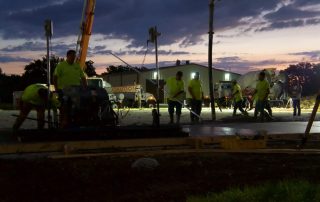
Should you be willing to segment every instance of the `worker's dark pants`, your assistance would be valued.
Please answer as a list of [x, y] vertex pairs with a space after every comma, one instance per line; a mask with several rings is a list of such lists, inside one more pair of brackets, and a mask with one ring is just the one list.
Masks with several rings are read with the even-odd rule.
[[244, 114], [246, 113], [242, 107], [242, 105], [243, 101], [241, 100], [239, 101], [235, 101], [234, 103], [234, 107], [233, 114], [235, 117], [237, 109], [239, 109], [243, 115]]
[[291, 99], [293, 100], [293, 110], [294, 108], [293, 116], [296, 116], [297, 114], [297, 109], [298, 111], [298, 116], [302, 115], [301, 114], [300, 99], [296, 98]]
[[[199, 118], [198, 116], [200, 116], [202, 108], [202, 100], [191, 99], [190, 101], [191, 109], [194, 112], [193, 114], [191, 111], [190, 114], [191, 122], [199, 122]], [[196, 113], [198, 115], [197, 117], [194, 113]]]
[[60, 107], [59, 110], [60, 114], [59, 119], [60, 128], [65, 128], [69, 127], [69, 126], [71, 122], [71, 108], [72, 102], [71, 104], [71, 99], [65, 96], [64, 95], [62, 90], [59, 90], [57, 91], [58, 95], [58, 99], [60, 103]]
[[257, 103], [256, 104], [254, 114], [254, 118], [257, 118], [258, 113], [260, 113], [260, 120], [263, 121], [264, 121], [264, 110], [266, 106], [267, 101], [265, 100], [259, 100], [255, 102]]
[[265, 108], [268, 112], [271, 117], [272, 115], [272, 111], [271, 106], [269, 101], [266, 101], [265, 106]]
[[176, 101], [168, 100], [168, 111], [170, 116], [173, 116], [174, 112], [174, 108], [176, 108], [176, 115], [180, 115], [179, 116], [181, 115], [182, 104], [180, 102]]
[[44, 122], [45, 114], [45, 106], [40, 106], [34, 105], [30, 103], [21, 101], [20, 104], [20, 113], [13, 126], [14, 131], [15, 130], [19, 129], [22, 124], [25, 120], [32, 109], [36, 109], [37, 113], [37, 119], [38, 129], [42, 129], [44, 128], [45, 120]]

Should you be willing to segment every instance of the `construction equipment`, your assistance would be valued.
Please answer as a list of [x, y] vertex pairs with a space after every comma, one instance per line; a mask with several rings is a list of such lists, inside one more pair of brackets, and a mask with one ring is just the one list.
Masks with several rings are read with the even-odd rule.
[[[287, 93], [287, 91], [284, 85], [287, 81], [283, 74], [276, 75], [276, 69], [272, 68], [268, 69], [265, 69], [264, 71], [266, 75], [266, 80], [269, 82], [270, 86], [270, 91], [269, 98], [272, 100], [277, 100], [281, 99], [285, 97]], [[251, 94], [256, 87], [257, 82], [258, 80], [258, 76], [261, 71], [251, 71], [245, 74], [244, 74], [237, 79], [237, 83], [242, 87], [244, 96], [247, 96]]]
[[67, 106], [66, 108], [69, 109], [67, 113], [69, 114], [71, 124], [77, 126], [102, 126], [100, 127], [109, 126], [116, 126], [118, 123], [118, 116], [113, 110], [108, 94], [106, 90], [102, 88], [89, 86], [88, 88], [84, 89], [79, 86], [71, 86], [63, 89], [63, 104]]
[[87, 54], [88, 47], [91, 34], [94, 16], [94, 13], [96, 1], [94, 0], [84, 0], [84, 4], [83, 8], [82, 17], [80, 25], [80, 33], [78, 37], [77, 45], [76, 50], [78, 56], [77, 60], [78, 60], [81, 67], [81, 68], [85, 69], [85, 62]]
[[113, 87], [115, 86], [112, 86], [102, 78], [98, 77], [90, 77], [88, 78], [87, 78], [89, 87], [90, 86], [99, 87], [103, 88], [107, 90], [109, 96], [109, 100], [112, 104], [116, 105], [118, 105], [113, 108], [121, 106], [126, 107], [146, 107], [155, 108], [156, 104], [156, 99], [151, 93], [145, 92], [144, 91], [141, 85], [137, 84], [138, 85], [119, 86]]

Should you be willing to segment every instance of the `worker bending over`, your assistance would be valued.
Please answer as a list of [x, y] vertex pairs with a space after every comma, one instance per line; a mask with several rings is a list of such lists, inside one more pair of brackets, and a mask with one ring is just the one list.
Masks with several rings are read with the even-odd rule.
[[21, 98], [20, 103], [20, 113], [15, 122], [13, 126], [13, 130], [18, 130], [24, 121], [27, 117], [29, 113], [32, 109], [36, 109], [37, 113], [37, 122], [38, 129], [42, 129], [44, 128], [45, 120], [44, 121], [45, 115], [45, 110], [48, 103], [48, 89], [46, 85], [44, 84], [30, 84], [24, 91]]

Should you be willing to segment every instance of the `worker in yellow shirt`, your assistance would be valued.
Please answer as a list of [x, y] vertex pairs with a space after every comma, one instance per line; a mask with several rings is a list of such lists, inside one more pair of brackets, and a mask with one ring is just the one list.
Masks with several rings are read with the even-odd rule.
[[180, 71], [178, 71], [175, 77], [168, 78], [165, 82], [166, 87], [167, 85], [168, 95], [168, 110], [170, 118], [170, 122], [168, 123], [173, 124], [174, 122], [174, 110], [176, 110], [176, 123], [179, 124], [181, 115], [182, 104], [184, 100], [185, 93], [184, 88], [184, 83], [182, 79], [183, 73]]
[[87, 87], [87, 82], [86, 77], [84, 72], [80, 66], [79, 63], [75, 62], [76, 56], [76, 52], [73, 50], [69, 50], [66, 56], [66, 60], [59, 63], [55, 69], [53, 76], [53, 83], [57, 92], [58, 92], [59, 96], [59, 101], [61, 102], [60, 113], [60, 126], [63, 128], [67, 127], [70, 122], [69, 111], [70, 111], [70, 107], [66, 101], [62, 99], [63, 97], [63, 89], [70, 86], [81, 86], [85, 88]]
[[254, 118], [257, 118], [258, 113], [260, 113], [260, 121], [264, 122], [264, 110], [266, 107], [268, 100], [268, 96], [270, 92], [270, 86], [268, 81], [266, 80], [265, 79], [265, 72], [263, 71], [262, 70], [259, 74], [259, 79], [256, 85], [256, 88], [254, 92], [256, 101], [256, 105], [254, 113]]
[[[196, 72], [194, 78], [189, 82], [188, 89], [189, 92], [191, 97], [190, 103], [191, 109], [190, 114], [191, 122], [194, 123], [198, 123], [199, 121], [199, 117], [201, 113], [202, 108], [203, 92], [201, 82], [199, 79], [200, 79], [200, 75], [199, 72]], [[197, 114], [198, 116], [194, 115]], [[193, 112], [195, 113], [192, 113]]]
[[82, 85], [83, 87], [87, 87], [87, 82], [86, 77], [84, 72], [81, 68], [79, 63], [75, 62], [76, 54], [77, 53], [73, 50], [69, 50], [66, 56], [66, 60], [61, 62], [56, 66], [53, 77], [53, 83], [55, 87], [56, 90], [62, 90], [66, 87], [68, 87], [74, 85], [78, 86]]
[[240, 86], [237, 82], [238, 81], [234, 80], [232, 82], [233, 86], [232, 91], [232, 95], [234, 103], [233, 117], [234, 116], [236, 116], [236, 112], [238, 108], [242, 114], [247, 116], [248, 114], [242, 107], [243, 99], [242, 94], [242, 90]]
[[[37, 113], [38, 129], [42, 129], [44, 128], [45, 120], [44, 121], [45, 115], [45, 110], [48, 103], [48, 87], [44, 84], [30, 84], [24, 91], [21, 98], [20, 103], [20, 113], [13, 126], [13, 130], [18, 130], [24, 121], [27, 117], [29, 113], [32, 109], [36, 109]], [[56, 107], [58, 104], [58, 100], [53, 97], [49, 100], [51, 101], [51, 106]]]

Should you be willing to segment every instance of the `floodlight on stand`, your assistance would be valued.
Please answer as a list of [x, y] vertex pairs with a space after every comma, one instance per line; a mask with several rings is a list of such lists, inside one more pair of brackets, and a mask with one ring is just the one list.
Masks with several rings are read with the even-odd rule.
[[45, 32], [45, 36], [48, 37], [52, 37], [53, 33], [53, 24], [52, 20], [45, 20], [45, 26], [44, 24]]
[[153, 112], [154, 118], [154, 124], [157, 126], [161, 125], [160, 124], [160, 113], [159, 104], [160, 92], [159, 75], [158, 55], [158, 36], [162, 35], [157, 31], [157, 27], [156, 26], [154, 27], [149, 28], [148, 33], [149, 31], [149, 42], [154, 43], [155, 49], [156, 68], [156, 72], [157, 72], [156, 76], [157, 84], [157, 108], [155, 112], [154, 114]]

